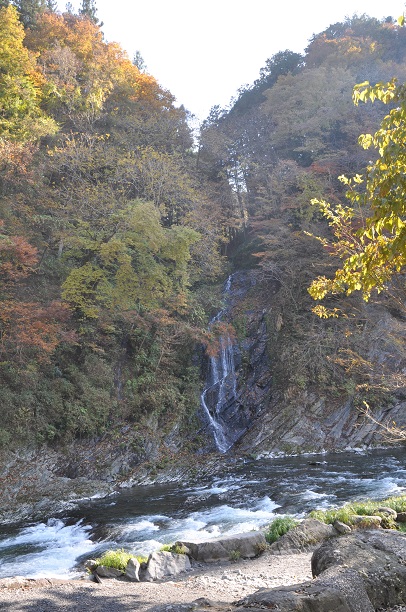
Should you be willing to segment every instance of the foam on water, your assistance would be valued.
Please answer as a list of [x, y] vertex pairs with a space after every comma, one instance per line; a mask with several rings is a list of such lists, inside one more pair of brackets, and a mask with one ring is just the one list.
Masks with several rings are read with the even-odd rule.
[[197, 519], [203, 521], [208, 525], [219, 525], [221, 532], [226, 532], [238, 525], [248, 522], [258, 528], [271, 520], [275, 515], [275, 509], [280, 506], [267, 496], [264, 497], [250, 508], [233, 507], [227, 504], [218, 506], [205, 511], [196, 512], [191, 515]]
[[[0, 576], [22, 575], [73, 578], [76, 559], [98, 556], [106, 548], [124, 548], [136, 554], [147, 555], [164, 544], [178, 540], [201, 541], [220, 536], [258, 529], [270, 523], [276, 516], [293, 515], [302, 518], [310, 509], [336, 507], [356, 499], [381, 499], [406, 492], [406, 454], [403, 449], [387, 450], [362, 455], [329, 455], [325, 463], [310, 464], [302, 459], [288, 458], [269, 461], [256, 461], [236, 465], [233, 473], [199, 483], [196, 487], [173, 485], [138, 487], [98, 502], [84, 504], [79, 510], [72, 513], [69, 521], [53, 519], [17, 530], [0, 538]], [[86, 516], [86, 525], [77, 519]], [[93, 538], [104, 538], [95, 543], [89, 540]]]
[[17, 536], [3, 539], [0, 543], [0, 577], [16, 575], [22, 575], [33, 578], [47, 577], [72, 578], [78, 574], [71, 568], [75, 566], [75, 560], [82, 555], [92, 555], [95, 545], [89, 538], [90, 527], [82, 525], [80, 521], [73, 525], [67, 525], [60, 519], [50, 519], [45, 523], [41, 523], [22, 529]]
[[135, 524], [131, 524], [125, 527], [124, 533], [127, 532], [134, 532], [132, 531], [141, 532], [146, 531], [148, 532], [153, 531], [157, 531], [160, 529], [159, 525], [154, 524], [152, 521], [148, 520], [141, 520]]
[[[376, 483], [377, 485], [376, 489], [379, 495], [385, 496], [398, 495], [404, 494], [406, 487], [404, 486], [398, 486], [398, 481], [400, 480], [389, 477], [386, 477]], [[403, 477], [399, 482], [404, 483]]]
[[333, 498], [337, 497], [333, 494], [321, 493], [319, 493], [310, 489], [306, 489], [302, 494], [302, 498], [307, 501], [312, 500], [317, 500], [329, 498]]
[[[114, 539], [118, 546], [126, 545], [136, 554], [141, 554], [145, 555], [165, 543], [172, 543], [179, 540], [200, 542], [223, 535], [258, 529], [267, 524], [275, 517], [275, 510], [279, 505], [266, 496], [252, 504], [251, 508], [235, 507], [228, 504], [217, 505], [209, 509], [197, 511], [181, 517], [145, 516], [140, 518], [135, 522], [131, 521], [124, 526], [120, 534], [114, 532]], [[160, 544], [156, 544], [157, 540], [151, 538], [152, 531], [156, 533]]]

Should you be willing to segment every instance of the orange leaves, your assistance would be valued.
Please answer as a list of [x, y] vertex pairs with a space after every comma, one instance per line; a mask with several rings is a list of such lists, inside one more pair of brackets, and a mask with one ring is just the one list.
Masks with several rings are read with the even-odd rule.
[[[3, 282], [2, 293], [3, 299], [0, 303], [0, 354], [3, 361], [14, 359], [20, 362], [28, 361], [33, 355], [37, 361], [47, 361], [50, 355], [62, 341], [75, 342], [75, 335], [65, 327], [70, 317], [68, 305], [56, 300], [47, 305], [43, 305], [38, 302], [24, 301], [21, 296], [25, 292], [21, 281], [26, 278], [33, 272], [38, 260], [37, 250], [23, 236], [7, 236], [0, 233], [0, 278]], [[0, 220], [0, 230], [3, 230], [4, 222]]]
[[0, 235], [0, 274], [6, 282], [13, 281], [26, 277], [33, 269], [37, 262], [37, 249], [31, 245], [22, 236], [10, 236]]
[[48, 96], [47, 107], [59, 116], [57, 111], [61, 109], [72, 118], [72, 114], [95, 113], [93, 119], [99, 116], [102, 111], [126, 113], [126, 105], [142, 100], [151, 110], [172, 108], [174, 97], [161, 88], [153, 77], [143, 73], [132, 63], [127, 54], [118, 43], [106, 43], [99, 27], [89, 19], [65, 13], [61, 15], [45, 11], [39, 18], [35, 30], [27, 32], [27, 46], [38, 55], [38, 62], [46, 79], [44, 90]]
[[58, 301], [54, 301], [48, 306], [42, 306], [34, 302], [17, 302], [13, 300], [6, 300], [1, 303], [0, 316], [0, 353], [3, 361], [13, 358], [23, 363], [35, 355], [37, 361], [43, 362], [47, 361], [54, 350], [63, 341], [71, 343], [77, 341], [74, 333], [63, 329], [63, 323], [66, 323], [70, 316], [68, 306]]
[[103, 35], [99, 27], [89, 20], [85, 19], [66, 13], [62, 15], [50, 12], [44, 12], [38, 19], [35, 29], [27, 31], [26, 43], [29, 48], [41, 54], [45, 50], [50, 49], [58, 43], [62, 46], [70, 47], [82, 61], [88, 60], [94, 55], [98, 48], [102, 48], [105, 43], [103, 43]]
[[[37, 148], [31, 143], [23, 143], [13, 142], [3, 139], [0, 142], [0, 176], [7, 185], [17, 183], [18, 185], [21, 179], [31, 180], [32, 170], [30, 167], [35, 149]], [[3, 194], [6, 190], [6, 185], [3, 185]]]
[[211, 326], [210, 332], [206, 333], [202, 341], [205, 348], [206, 353], [208, 357], [217, 357], [222, 347], [222, 342], [228, 342], [233, 343], [236, 339], [236, 332], [234, 328], [231, 324], [220, 321]]

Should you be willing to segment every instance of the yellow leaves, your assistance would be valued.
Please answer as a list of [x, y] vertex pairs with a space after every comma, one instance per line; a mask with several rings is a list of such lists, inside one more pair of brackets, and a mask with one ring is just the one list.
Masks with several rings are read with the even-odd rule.
[[44, 82], [36, 66], [35, 57], [23, 46], [24, 34], [24, 29], [19, 21], [17, 12], [14, 7], [10, 6], [0, 9], [0, 137], [15, 141], [26, 142], [38, 140], [42, 136], [56, 132], [56, 124], [44, 114], [40, 107], [41, 97], [41, 87]]
[[129, 204], [126, 209], [115, 213], [110, 220], [110, 227], [99, 228], [83, 221], [77, 225], [77, 234], [66, 240], [67, 245], [66, 258], [82, 260], [84, 256], [92, 260], [80, 267], [74, 267], [63, 285], [63, 298], [83, 317], [93, 319], [98, 318], [100, 307], [123, 311], [133, 309], [140, 305], [146, 309], [156, 309], [163, 303], [170, 303], [173, 308], [185, 308], [188, 282], [188, 263], [190, 259], [190, 248], [199, 238], [199, 234], [190, 228], [178, 226], [171, 228], [162, 228], [159, 212], [152, 203], [136, 201]]
[[[330, 245], [331, 253], [340, 257], [343, 265], [336, 272], [334, 278], [328, 280], [323, 277], [314, 280], [309, 290], [314, 299], [322, 299], [330, 293], [344, 293], [348, 295], [355, 291], [361, 291], [365, 302], [369, 300], [372, 291], [383, 292], [395, 272], [401, 272], [406, 264], [406, 204], [405, 193], [406, 157], [404, 153], [404, 144], [406, 133], [406, 92], [404, 86], [398, 86], [395, 79], [388, 83], [379, 83], [373, 87], [366, 82], [354, 87], [354, 102], [379, 99], [385, 103], [394, 100], [400, 101], [399, 107], [394, 109], [384, 118], [378, 131], [373, 135], [360, 135], [359, 142], [364, 148], [375, 147], [379, 154], [378, 160], [368, 168], [364, 194], [359, 191], [359, 186], [363, 184], [363, 178], [360, 174], [352, 178], [341, 176], [340, 180], [350, 188], [346, 195], [353, 205], [361, 206], [365, 202], [370, 210], [370, 216], [363, 217], [360, 227], [354, 226], [353, 221], [355, 208], [338, 207], [334, 209], [324, 202], [316, 202], [332, 229], [336, 241]], [[315, 311], [320, 316], [326, 316], [322, 308]]]
[[313, 281], [311, 285], [308, 290], [313, 299], [317, 300], [318, 299], [323, 299], [331, 289], [331, 281], [323, 276]]
[[315, 314], [321, 318], [327, 319], [330, 318], [338, 318], [340, 315], [340, 311], [336, 308], [332, 309], [328, 309], [321, 305], [316, 305], [312, 310]]
[[118, 263], [127, 263], [130, 261], [130, 257], [126, 252], [126, 245], [120, 240], [114, 238], [105, 243], [99, 245], [100, 258], [104, 265], [109, 266]]
[[357, 105], [361, 102], [366, 102], [368, 101], [373, 102], [378, 99], [379, 100], [386, 104], [388, 103], [396, 97], [397, 87], [396, 79], [393, 79], [388, 83], [380, 82], [373, 86], [370, 85], [368, 81], [355, 85], [353, 92], [353, 100], [355, 105]]
[[88, 263], [81, 267], [73, 269], [62, 286], [62, 296], [74, 309], [79, 311], [85, 317], [91, 319], [97, 318], [99, 314], [99, 307], [106, 304], [109, 301], [110, 287], [105, 274], [103, 271], [90, 263]]

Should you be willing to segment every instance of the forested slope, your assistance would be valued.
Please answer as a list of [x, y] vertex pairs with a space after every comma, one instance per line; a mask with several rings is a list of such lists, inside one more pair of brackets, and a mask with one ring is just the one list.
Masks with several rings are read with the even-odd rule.
[[[339, 303], [345, 316], [326, 322], [315, 317], [307, 287], [319, 273], [331, 274], [338, 264], [310, 234], [329, 236], [328, 226], [310, 200], [322, 196], [334, 202], [344, 201], [344, 189], [337, 176], [362, 172], [371, 154], [357, 146], [358, 134], [375, 130], [387, 110], [377, 105], [355, 107], [350, 99], [355, 82], [405, 78], [406, 33], [389, 18], [383, 22], [362, 15], [334, 25], [312, 39], [303, 56], [286, 50], [269, 59], [253, 86], [243, 89], [229, 109], [214, 108], [202, 127], [198, 147], [193, 141], [186, 110], [150, 75], [139, 69], [116, 43], [107, 43], [93, 11], [59, 14], [48, 1], [26, 11], [25, 3], [2, 2], [0, 12], [0, 300], [0, 383], [2, 388], [0, 442], [3, 452], [20, 446], [61, 448], [79, 440], [102, 440], [133, 454], [133, 465], [182, 449], [195, 451], [205, 444], [197, 414], [202, 386], [202, 356], [205, 348], [216, 350], [215, 332], [206, 332], [210, 316], [220, 308], [220, 284], [232, 269], [255, 269], [256, 285], [235, 321], [237, 337], [243, 340], [245, 310], [260, 312], [262, 327], [266, 321], [270, 389], [268, 413], [303, 401], [303, 394], [329, 398], [330, 406], [397, 403], [402, 386], [403, 340], [398, 330], [392, 341], [390, 324], [385, 333], [386, 353], [375, 354], [371, 341], [392, 315], [402, 317], [389, 301], [367, 306], [355, 297]], [[256, 375], [249, 370], [244, 380]]]
[[[258, 419], [244, 446], [298, 451], [304, 444], [308, 450], [372, 442], [379, 439], [375, 426], [363, 416], [362, 410], [368, 406], [376, 417], [387, 423], [404, 424], [404, 311], [401, 307], [405, 299], [403, 276], [395, 278], [390, 292], [379, 295], [375, 292], [367, 304], [358, 296], [332, 295], [326, 303], [338, 316], [327, 320], [316, 317], [312, 311], [314, 304], [308, 293], [309, 284], [318, 276], [332, 277], [340, 262], [328, 245], [334, 236], [319, 208], [310, 204], [312, 199], [324, 199], [335, 205], [348, 203], [345, 196], [348, 186], [337, 177], [362, 175], [378, 153], [358, 145], [359, 134], [374, 133], [389, 109], [381, 103], [353, 105], [352, 92], [354, 84], [369, 81], [373, 84], [396, 77], [400, 83], [405, 81], [404, 61], [406, 49], [405, 31], [391, 17], [381, 22], [363, 15], [333, 25], [311, 39], [304, 55], [285, 50], [268, 59], [256, 83], [242, 90], [230, 109], [215, 108], [203, 127], [200, 156], [201, 170], [232, 184], [235, 196], [247, 223], [243, 239], [237, 237], [228, 252], [236, 267], [256, 267], [257, 285], [251, 307], [255, 304], [266, 311], [272, 392], [266, 414]], [[338, 414], [342, 422], [339, 436], [329, 435]], [[368, 209], [356, 211], [354, 224], [360, 224]], [[312, 236], [326, 238], [325, 247]], [[279, 283], [279, 291], [274, 295], [274, 283]], [[363, 426], [364, 435], [356, 436]], [[287, 435], [293, 427], [295, 434]]]
[[198, 175], [187, 111], [174, 105], [173, 96], [133, 64], [117, 43], [105, 43], [101, 29], [89, 15], [59, 14], [42, 6], [29, 21], [11, 5], [0, 9], [0, 120], [1, 312], [0, 377], [2, 389], [1, 445], [6, 446], [21, 442], [32, 444], [99, 435], [130, 421], [136, 430], [145, 416], [153, 416], [160, 429], [171, 426], [171, 420], [192, 422], [198, 402], [199, 370], [191, 363], [197, 340], [205, 342], [206, 315], [195, 290], [203, 283], [211, 282], [223, 273], [221, 247], [229, 211], [219, 209], [206, 180]]

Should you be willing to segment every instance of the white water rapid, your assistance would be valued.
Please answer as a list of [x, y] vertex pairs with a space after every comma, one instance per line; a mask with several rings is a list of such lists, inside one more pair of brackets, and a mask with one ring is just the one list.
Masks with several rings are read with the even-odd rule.
[[406, 448], [363, 450], [350, 453], [326, 454], [318, 457], [307, 455], [251, 460], [224, 459], [220, 473], [188, 485], [183, 482], [139, 486], [123, 490], [112, 496], [100, 499], [82, 500], [76, 507], [71, 501], [63, 514], [57, 517], [44, 517], [41, 522], [18, 524], [0, 525], [0, 578], [10, 576], [76, 578], [84, 575], [83, 562], [90, 558], [97, 558], [104, 550], [122, 548], [136, 555], [146, 556], [161, 546], [178, 540], [203, 541], [219, 536], [264, 528], [277, 516], [291, 515], [301, 519], [312, 509], [338, 507], [347, 502], [370, 498], [383, 501], [388, 496], [406, 494]]

